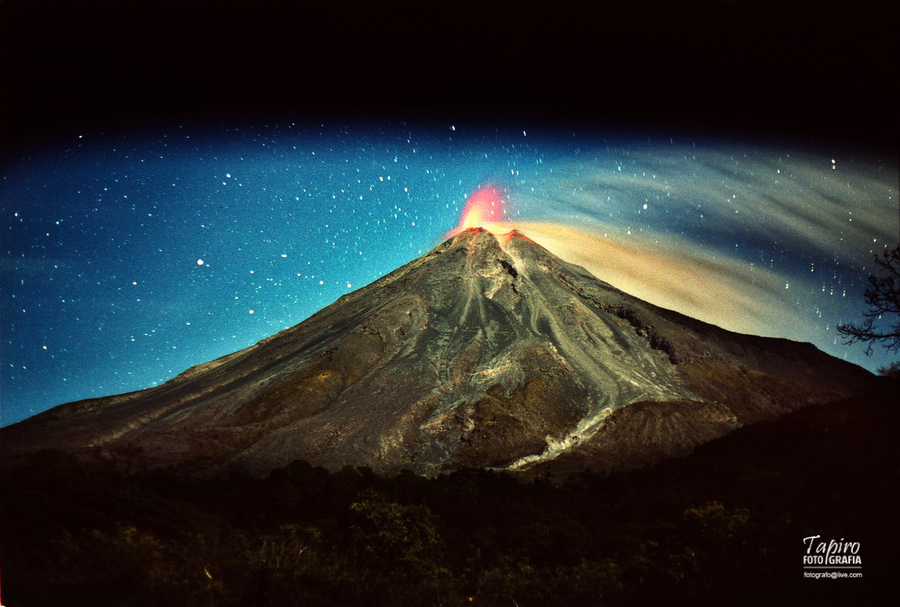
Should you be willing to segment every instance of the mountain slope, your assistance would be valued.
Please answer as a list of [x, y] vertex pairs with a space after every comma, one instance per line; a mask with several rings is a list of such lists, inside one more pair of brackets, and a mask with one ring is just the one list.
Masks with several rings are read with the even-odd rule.
[[249, 348], [189, 370], [164, 385], [139, 392], [64, 405], [2, 430], [3, 449], [12, 454], [49, 446], [146, 467], [173, 467], [196, 473], [216, 474], [235, 469], [260, 474], [299, 458], [334, 469], [350, 463], [385, 471], [408, 468], [425, 473], [466, 466], [524, 469], [552, 463], [561, 453], [587, 467], [604, 470], [633, 467], [688, 451], [747, 423], [773, 418], [798, 407], [865, 390], [873, 378], [868, 372], [822, 353], [809, 344], [735, 334], [635, 299], [554, 256], [516, 231], [499, 237], [476, 227], [458, 235], [378, 281], [344, 297], [307, 320]]

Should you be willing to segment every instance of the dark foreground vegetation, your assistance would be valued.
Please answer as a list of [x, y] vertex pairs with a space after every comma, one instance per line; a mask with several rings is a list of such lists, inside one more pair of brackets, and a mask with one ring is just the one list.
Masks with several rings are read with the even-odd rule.
[[[333, 474], [299, 461], [262, 479], [176, 480], [163, 473], [125, 476], [50, 450], [34, 456], [27, 466], [4, 471], [2, 482], [2, 587], [5, 604], [17, 607], [72, 605], [112, 606], [465, 605], [635, 605], [888, 604], [894, 593], [900, 554], [897, 531], [900, 418], [890, 395], [806, 409], [781, 420], [745, 428], [701, 448], [688, 458], [606, 478], [585, 473], [558, 483], [538, 478], [526, 482], [488, 471], [468, 470], [429, 479], [403, 473], [390, 478], [352, 467]], [[809, 579], [803, 577], [804, 538], [812, 535], [860, 542], [864, 579]]]

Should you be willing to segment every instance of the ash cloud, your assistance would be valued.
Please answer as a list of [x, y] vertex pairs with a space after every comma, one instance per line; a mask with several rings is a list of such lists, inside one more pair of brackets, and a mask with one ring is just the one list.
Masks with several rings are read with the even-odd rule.
[[811, 342], [830, 353], [875, 369], [886, 361], [878, 356], [868, 358], [840, 343], [835, 331], [836, 324], [857, 319], [864, 308], [862, 297], [867, 274], [875, 269], [872, 256], [900, 240], [896, 159], [864, 157], [836, 150], [798, 151], [676, 144], [663, 146], [608, 148], [577, 162], [562, 162], [534, 179], [523, 179], [510, 197], [514, 226], [561, 257], [585, 267], [600, 278], [638, 297], [732, 330]]

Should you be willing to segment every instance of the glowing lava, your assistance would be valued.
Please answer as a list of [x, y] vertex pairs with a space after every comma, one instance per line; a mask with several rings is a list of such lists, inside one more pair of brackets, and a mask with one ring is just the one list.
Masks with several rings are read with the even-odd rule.
[[[502, 188], [489, 184], [482, 186], [469, 197], [462, 212], [458, 226], [445, 235], [449, 237], [473, 227], [483, 227], [492, 232], [496, 231], [497, 224], [503, 221], [505, 212], [506, 195]], [[501, 232], [509, 231], [500, 229]]]

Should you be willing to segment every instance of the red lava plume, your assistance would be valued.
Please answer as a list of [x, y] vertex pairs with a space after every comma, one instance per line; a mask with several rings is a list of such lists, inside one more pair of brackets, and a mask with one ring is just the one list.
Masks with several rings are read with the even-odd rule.
[[483, 227], [491, 232], [490, 224], [496, 224], [503, 221], [505, 213], [506, 195], [503, 189], [490, 183], [478, 188], [468, 199], [462, 212], [458, 226], [449, 232], [445, 237], [451, 237], [467, 229], [475, 227]]

